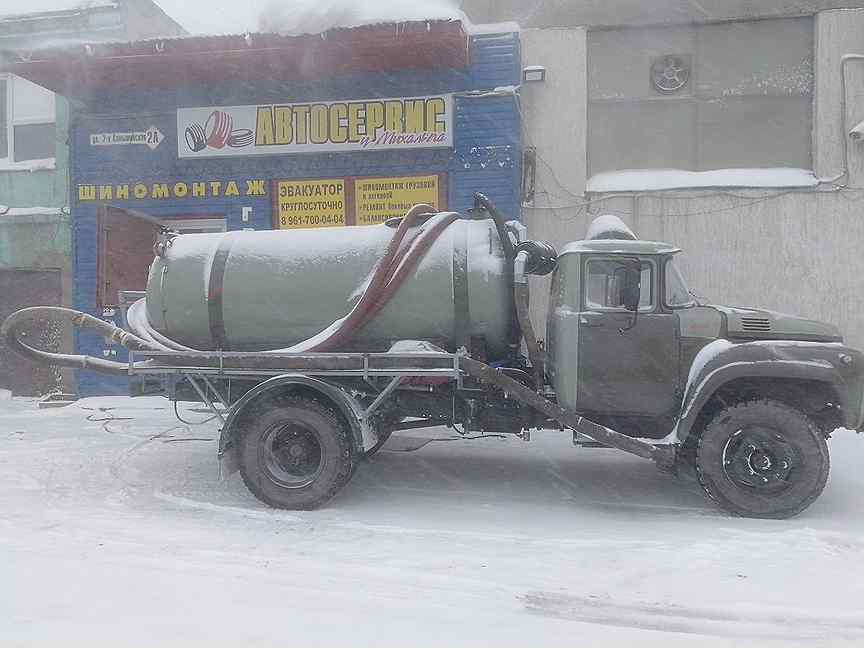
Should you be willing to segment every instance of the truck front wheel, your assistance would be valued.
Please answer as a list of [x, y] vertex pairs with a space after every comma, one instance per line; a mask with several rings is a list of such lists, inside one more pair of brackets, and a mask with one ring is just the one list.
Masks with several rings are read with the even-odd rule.
[[784, 519], [796, 516], [816, 500], [826, 485], [830, 464], [827, 444], [824, 436], [815, 423], [805, 414], [781, 402], [765, 399], [757, 399], [725, 408], [712, 418], [701, 433], [696, 450], [696, 473], [702, 487], [709, 497], [730, 513], [746, 517]]
[[239, 445], [240, 472], [247, 487], [262, 502], [277, 508], [303, 510], [318, 508], [331, 499], [348, 481], [353, 473], [355, 460], [349, 433], [344, 424], [333, 411], [314, 400], [300, 397], [289, 397], [277, 401], [265, 409], [243, 430]]

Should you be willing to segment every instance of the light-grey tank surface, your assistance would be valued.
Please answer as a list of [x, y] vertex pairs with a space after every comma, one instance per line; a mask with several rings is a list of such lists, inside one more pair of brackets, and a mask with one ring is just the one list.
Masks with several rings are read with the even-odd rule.
[[[309, 338], [347, 314], [359, 298], [376, 263], [382, 257], [395, 230], [385, 225], [366, 227], [179, 235], [151, 267], [147, 290], [147, 314], [152, 326], [159, 332], [187, 346], [202, 349], [219, 349], [218, 325], [221, 320], [228, 350], [259, 350], [286, 347]], [[504, 256], [492, 221], [458, 220], [446, 229], [386, 307], [358, 334], [353, 350], [385, 350], [394, 339], [427, 339], [454, 350], [473, 336], [484, 336], [490, 354], [502, 354], [506, 348], [512, 300], [504, 268]]]

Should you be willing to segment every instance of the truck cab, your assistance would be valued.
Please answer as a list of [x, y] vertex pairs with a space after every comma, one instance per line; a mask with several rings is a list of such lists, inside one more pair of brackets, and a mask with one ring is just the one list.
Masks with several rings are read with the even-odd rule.
[[677, 445], [680, 459], [693, 465], [706, 492], [732, 512], [769, 517], [787, 517], [816, 498], [827, 477], [827, 438], [836, 428], [861, 429], [864, 425], [864, 355], [844, 345], [840, 332], [831, 324], [759, 309], [704, 304], [692, 294], [676, 264], [677, 248], [664, 243], [637, 240], [632, 235], [624, 237], [598, 237], [571, 243], [560, 253], [553, 278], [547, 324], [547, 377], [561, 406], [629, 436], [660, 445]]

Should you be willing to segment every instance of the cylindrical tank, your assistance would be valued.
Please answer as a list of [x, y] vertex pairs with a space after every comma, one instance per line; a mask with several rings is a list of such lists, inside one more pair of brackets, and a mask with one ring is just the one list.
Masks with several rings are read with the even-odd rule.
[[[180, 343], [194, 348], [248, 351], [283, 348], [312, 337], [349, 312], [360, 297], [376, 262], [382, 258], [395, 230], [385, 225], [366, 227], [179, 235], [151, 265], [146, 302], [148, 319], [154, 329]], [[403, 339], [428, 339], [453, 350], [474, 336], [482, 336], [491, 355], [505, 353], [512, 309], [512, 290], [507, 284], [502, 247], [492, 221], [457, 220], [443, 232], [384, 309], [358, 333], [351, 348], [373, 351], [385, 349], [393, 341]]]

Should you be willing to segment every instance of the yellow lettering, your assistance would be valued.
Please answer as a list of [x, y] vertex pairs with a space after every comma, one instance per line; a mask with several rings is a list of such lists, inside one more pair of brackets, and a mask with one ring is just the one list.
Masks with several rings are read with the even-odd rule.
[[164, 183], [157, 184], [153, 184], [152, 187], [151, 197], [154, 199], [164, 199], [169, 197], [169, 192], [168, 185]]
[[405, 101], [405, 132], [410, 133], [422, 133], [425, 129], [425, 100]]
[[175, 196], [179, 198], [183, 198], [187, 196], [189, 189], [187, 184], [183, 182], [178, 182], [174, 184], [173, 191]]
[[378, 130], [384, 126], [385, 120], [385, 108], [382, 102], [367, 103], [366, 110], [367, 126], [366, 133], [373, 141], [377, 138]]
[[443, 98], [435, 98], [427, 101], [426, 110], [426, 131], [440, 133], [445, 131], [446, 125], [441, 117], [446, 113], [446, 104]]
[[401, 101], [387, 101], [385, 104], [385, 130], [398, 133], [403, 131], [403, 105]]
[[327, 106], [322, 104], [317, 104], [312, 106], [311, 110], [310, 139], [313, 144], [325, 144], [328, 140], [328, 113]]
[[192, 196], [196, 198], [205, 197], [206, 195], [206, 183], [202, 182], [194, 182], [192, 185]]
[[211, 191], [211, 196], [219, 196], [220, 194], [222, 183], [219, 181], [210, 181], [209, 184]]
[[83, 201], [96, 200], [96, 185], [78, 185], [78, 197], [79, 201]]
[[118, 185], [115, 192], [117, 200], [128, 200], [129, 196], [129, 184], [125, 185]]
[[330, 106], [330, 141], [334, 143], [345, 143], [348, 139], [348, 132], [346, 124], [348, 117], [348, 108], [346, 104], [338, 103]]
[[256, 146], [272, 145], [274, 142], [274, 134], [273, 113], [270, 106], [258, 107], [257, 113], [256, 130]]
[[133, 191], [134, 195], [136, 199], [143, 199], [147, 197], [149, 192], [147, 186], [139, 183], [134, 186]]
[[266, 192], [264, 180], [247, 180], [246, 196], [266, 196]]
[[298, 106], [294, 106], [293, 110], [296, 117], [295, 136], [295, 140], [297, 144], [304, 144], [308, 143], [308, 119], [310, 107], [307, 105], [302, 105]]
[[113, 186], [109, 185], [103, 185], [99, 187], [99, 200], [113, 200]]
[[226, 188], [225, 192], [225, 196], [239, 196], [239, 192], [237, 184], [235, 181], [229, 181]]
[[275, 143], [281, 145], [291, 144], [293, 138], [292, 113], [291, 108], [282, 106], [275, 107]]
[[[365, 114], [361, 117], [361, 113], [365, 113], [364, 109], [364, 104], [350, 103], [348, 106], [348, 138], [350, 142], [358, 142], [365, 134]], [[364, 132], [361, 134], [361, 126]]]

